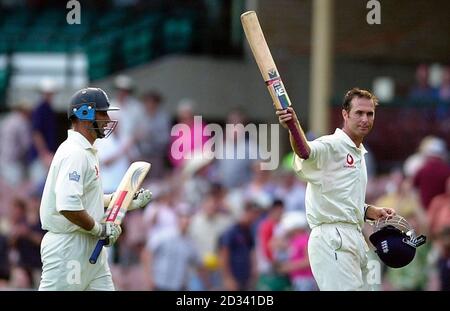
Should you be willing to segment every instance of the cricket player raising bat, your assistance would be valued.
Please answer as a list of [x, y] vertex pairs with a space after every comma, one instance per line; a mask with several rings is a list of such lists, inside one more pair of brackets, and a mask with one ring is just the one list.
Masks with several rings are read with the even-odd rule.
[[[108, 115], [108, 111], [119, 109], [110, 107], [109, 99], [104, 91], [98, 88], [85, 88], [75, 93], [72, 98], [67, 112], [73, 128], [68, 131], [68, 138], [59, 147], [54, 156], [46, 181], [40, 208], [40, 216], [43, 229], [48, 231], [43, 238], [41, 245], [41, 254], [43, 266], [42, 279], [38, 290], [114, 290], [111, 273], [107, 261], [107, 251], [100, 252], [99, 260], [94, 264], [89, 263], [89, 259], [99, 239], [105, 239], [104, 246], [111, 246], [116, 242], [122, 231], [120, 225], [114, 222], [102, 222], [105, 210], [112, 198], [111, 194], [103, 194], [98, 157], [97, 152], [93, 145], [96, 139], [106, 138], [114, 129], [118, 121], [112, 121]], [[142, 207], [148, 204], [151, 199], [150, 191], [141, 189], [134, 197], [128, 210]]]
[[308, 244], [308, 252], [311, 268], [320, 290], [369, 290], [367, 279], [368, 247], [361, 232], [365, 219], [375, 220], [395, 215], [394, 210], [365, 204], [367, 177], [364, 155], [366, 151], [362, 143], [364, 138], [370, 131], [373, 125], [377, 100], [370, 92], [354, 88], [346, 93], [342, 109], [344, 124], [343, 129], [337, 129], [333, 135], [324, 136], [308, 143], [293, 109], [288, 95], [277, 69], [255, 12], [250, 10], [241, 15], [242, 24], [248, 41], [263, 78], [269, 91], [281, 125], [289, 130], [289, 136], [292, 148], [295, 153], [294, 168], [301, 178], [308, 182], [305, 199], [307, 220], [312, 230]]
[[[293, 146], [294, 151], [300, 149], [307, 150], [306, 155], [296, 154], [293, 165], [295, 170], [301, 178], [308, 182], [305, 199], [307, 219], [312, 230], [308, 244], [308, 252], [312, 271], [320, 290], [367, 290], [371, 289], [367, 281], [368, 247], [361, 230], [366, 219], [376, 220], [396, 215], [393, 209], [372, 206], [364, 203], [367, 183], [367, 174], [364, 154], [367, 152], [362, 143], [364, 138], [372, 128], [374, 121], [377, 99], [369, 91], [353, 88], [345, 94], [342, 109], [342, 115], [344, 122], [343, 128], [335, 130], [334, 134], [321, 137], [311, 142], [307, 142], [302, 146]], [[293, 108], [289, 108], [277, 111], [280, 123], [285, 127], [287, 122], [293, 121], [299, 123]], [[291, 144], [297, 143], [291, 139]]]

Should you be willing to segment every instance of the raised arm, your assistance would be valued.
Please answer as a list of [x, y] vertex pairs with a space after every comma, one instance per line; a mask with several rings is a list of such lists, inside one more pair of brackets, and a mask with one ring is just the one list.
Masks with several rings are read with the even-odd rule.
[[[303, 130], [301, 127], [297, 117], [293, 108], [289, 106], [287, 109], [281, 110], [277, 110], [276, 113], [279, 119], [279, 123], [285, 128], [289, 130], [289, 136], [292, 149], [300, 158], [304, 159], [308, 159], [311, 151], [309, 147]], [[294, 136], [293, 133], [297, 133]]]

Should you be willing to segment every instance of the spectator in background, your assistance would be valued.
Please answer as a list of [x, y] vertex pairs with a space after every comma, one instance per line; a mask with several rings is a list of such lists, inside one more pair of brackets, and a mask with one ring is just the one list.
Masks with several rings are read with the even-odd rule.
[[421, 168], [425, 161], [426, 157], [425, 153], [429, 145], [433, 144], [433, 141], [435, 141], [436, 137], [430, 135], [423, 138], [420, 142], [419, 146], [414, 154], [410, 155], [405, 161], [403, 165], [403, 171], [406, 177], [412, 179], [416, 175], [417, 171]]
[[288, 241], [288, 260], [280, 264], [279, 272], [289, 274], [293, 290], [298, 291], [312, 291], [318, 289], [310, 267], [308, 255], [308, 244], [309, 234], [308, 225], [306, 219], [305, 211], [292, 211], [284, 214], [280, 224], [281, 229]]
[[2, 122], [0, 130], [0, 175], [7, 184], [13, 187], [21, 185], [27, 176], [27, 161], [26, 157], [31, 145], [31, 138], [30, 117], [31, 111], [29, 102], [23, 101], [17, 104], [13, 107], [11, 112], [6, 115]]
[[201, 261], [195, 245], [188, 233], [190, 224], [191, 216], [190, 211], [183, 209], [177, 209], [178, 219], [178, 223], [176, 227], [165, 232], [156, 239], [149, 240], [147, 244], [146, 249], [143, 253], [142, 258], [145, 274], [147, 278], [147, 288], [154, 290], [170, 290], [179, 291], [187, 289], [187, 280], [189, 269], [194, 268], [200, 269], [201, 265]]
[[268, 170], [261, 170], [260, 167], [261, 161], [254, 161], [252, 165], [252, 177], [250, 181], [245, 185], [244, 190], [245, 197], [250, 198], [256, 198], [261, 195], [262, 196], [269, 196], [272, 200], [275, 192], [276, 186], [274, 182], [271, 177], [272, 176], [272, 172]]
[[136, 137], [139, 127], [143, 125], [142, 117], [144, 114], [144, 110], [141, 102], [136, 99], [133, 95], [134, 89], [134, 81], [129, 76], [123, 75], [119, 75], [114, 79], [114, 84], [117, 92], [115, 98], [112, 99], [111, 106], [120, 107], [120, 113], [117, 111], [113, 111], [109, 112], [111, 120], [118, 120], [119, 125], [117, 129], [120, 149], [119, 153], [123, 156], [127, 157], [130, 162], [134, 161], [138, 157], [136, 145]]
[[147, 230], [146, 236], [149, 243], [153, 243], [152, 239], [158, 239], [160, 235], [164, 235], [165, 231], [173, 229], [178, 224], [178, 218], [176, 210], [177, 201], [172, 187], [168, 182], [160, 183], [160, 188], [153, 188], [153, 203], [144, 209], [143, 218], [144, 224]]
[[193, 217], [190, 233], [198, 245], [202, 256], [211, 253], [217, 253], [218, 247], [218, 241], [220, 236], [232, 223], [232, 219], [229, 213], [229, 209], [224, 199], [226, 191], [221, 184], [213, 183], [209, 192], [202, 201], [201, 208]]
[[238, 215], [238, 220], [227, 230], [223, 234], [220, 239], [220, 256], [224, 285], [225, 290], [237, 291], [252, 290], [257, 277], [256, 261], [254, 247], [255, 249], [255, 241], [251, 231], [251, 226], [260, 214], [260, 210], [259, 206], [249, 201], [247, 201]]
[[122, 153], [124, 141], [120, 140], [119, 133], [120, 124], [117, 124], [116, 128], [107, 139], [97, 139], [94, 144], [97, 149], [97, 152], [100, 164], [102, 177], [102, 184], [104, 193], [111, 193], [115, 192], [128, 168], [130, 165], [129, 159]]
[[257, 287], [260, 290], [285, 290], [289, 285], [289, 281], [284, 277], [286, 276], [280, 274], [275, 271], [275, 259], [272, 247], [272, 240], [274, 236], [275, 228], [280, 221], [284, 210], [283, 200], [275, 199], [269, 208], [267, 215], [261, 222], [257, 230], [256, 243], [256, 258], [259, 277]]
[[429, 234], [431, 239], [437, 239], [446, 227], [450, 227], [450, 175], [446, 181], [446, 192], [442, 194], [435, 196], [431, 201], [428, 211]]
[[[171, 135], [171, 139], [169, 151], [169, 159], [173, 167], [179, 169], [183, 167], [185, 160], [191, 157], [195, 152], [199, 152], [202, 148], [204, 144], [210, 137], [204, 134], [204, 129], [206, 125], [201, 119], [194, 116], [194, 102], [189, 99], [182, 99], [178, 105], [177, 110], [177, 124], [172, 128]], [[176, 130], [173, 134], [174, 128]]]
[[419, 198], [415, 191], [413, 191], [412, 183], [411, 179], [404, 176], [401, 169], [393, 169], [389, 176], [389, 179], [386, 184], [385, 189], [385, 194], [378, 198], [375, 203], [376, 206], [384, 206], [395, 209], [396, 213], [402, 216], [406, 215], [419, 214], [418, 219], [421, 220], [420, 224], [420, 228], [415, 228], [424, 230], [426, 225], [426, 215]]
[[223, 158], [218, 160], [217, 161], [218, 172], [219, 178], [225, 187], [229, 188], [236, 188], [241, 186], [250, 181], [252, 173], [252, 162], [255, 160], [250, 157], [252, 151], [257, 157], [257, 147], [254, 141], [250, 140], [245, 129], [246, 121], [247, 123], [246, 117], [242, 111], [238, 109], [235, 109], [230, 112], [227, 117], [226, 122]]
[[417, 67], [415, 76], [416, 84], [410, 89], [409, 96], [410, 99], [416, 101], [429, 101], [437, 98], [437, 90], [433, 88], [429, 85], [429, 66], [425, 64], [421, 64]]
[[450, 176], [446, 182], [446, 192], [433, 198], [428, 211], [429, 237], [432, 243], [432, 254], [431, 258], [435, 260], [436, 269], [437, 275], [433, 274], [431, 279], [434, 286], [430, 289], [437, 290], [440, 286], [441, 290], [450, 290]]
[[196, 210], [198, 210], [203, 200], [210, 190], [213, 179], [211, 172], [213, 168], [212, 164], [214, 160], [212, 154], [208, 152], [203, 153], [201, 150], [196, 150], [189, 159], [186, 159], [183, 163], [182, 170], [178, 171], [181, 175], [175, 175], [176, 183], [175, 188], [177, 193], [181, 196], [182, 200], [188, 203]]
[[42, 266], [40, 254], [40, 246], [41, 242], [37, 243], [38, 241], [42, 239], [46, 231], [42, 230], [39, 212], [42, 194], [43, 192], [43, 185], [39, 185], [33, 189], [28, 199], [27, 206], [27, 220], [30, 227], [31, 233], [29, 237], [34, 237], [30, 240], [35, 243], [34, 250], [29, 250], [30, 252], [27, 257], [23, 262], [25, 263], [25, 270], [30, 276], [36, 289], [38, 287], [41, 279]]
[[413, 184], [419, 191], [422, 204], [425, 209], [428, 209], [431, 200], [437, 195], [445, 192], [445, 184], [446, 180], [450, 175], [450, 166], [447, 162], [447, 150], [445, 142], [439, 138], [434, 138], [427, 146], [424, 152], [426, 158], [421, 168], [419, 169], [414, 177]]
[[280, 180], [276, 188], [275, 193], [275, 197], [282, 198], [285, 206], [285, 211], [292, 211], [296, 210], [301, 211], [305, 211], [305, 197], [306, 187], [305, 183], [298, 178], [292, 168], [293, 157], [293, 153], [289, 153], [285, 158], [282, 165], [280, 172]]
[[444, 124], [446, 123], [448, 125], [450, 117], [450, 66], [446, 66], [443, 68], [443, 72], [441, 84], [438, 89], [438, 97], [440, 101], [438, 105], [436, 114], [438, 119]]
[[164, 173], [166, 164], [165, 161], [170, 138], [170, 129], [171, 125], [169, 115], [162, 105], [162, 97], [157, 91], [152, 91], [143, 95], [144, 112], [142, 124], [139, 125], [137, 141], [136, 142], [140, 159], [152, 163], [152, 178], [161, 178]]
[[194, 242], [198, 248], [206, 273], [206, 284], [198, 284], [200, 278], [194, 277], [193, 282], [195, 282], [193, 286], [197, 286], [199, 290], [205, 290], [220, 289], [221, 281], [218, 269], [213, 265], [214, 257], [218, 261], [219, 238], [232, 223], [232, 219], [228, 212], [228, 208], [224, 199], [226, 190], [219, 184], [213, 184], [209, 192], [202, 203], [201, 209], [193, 217], [189, 232]]
[[441, 85], [439, 87], [438, 91], [439, 99], [443, 101], [450, 101], [450, 66], [445, 66], [443, 70], [443, 73]]
[[[252, 226], [252, 231], [255, 237], [258, 228], [267, 211], [275, 198], [276, 183], [272, 178], [272, 172], [268, 170], [260, 170], [260, 161], [254, 161], [252, 164], [252, 170], [253, 174], [250, 182], [245, 185], [245, 187], [239, 189], [239, 191], [243, 191], [242, 195], [243, 201], [251, 201], [259, 206], [261, 211], [262, 211]], [[236, 210], [232, 211], [236, 213]]]
[[438, 260], [438, 269], [440, 284], [440, 291], [450, 291], [450, 227], [446, 227], [440, 234], [439, 239], [439, 243], [441, 244], [442, 248], [440, 256]]
[[10, 280], [11, 270], [9, 258], [9, 249], [8, 240], [7, 236], [0, 232], [0, 291], [1, 289], [2, 288], [7, 287]]
[[9, 243], [18, 255], [14, 264], [25, 271], [28, 278], [29, 287], [33, 288], [37, 288], [39, 284], [35, 282], [39, 279], [35, 275], [40, 272], [41, 268], [40, 247], [41, 241], [44, 235], [39, 219], [39, 200], [37, 205], [32, 205], [33, 211], [27, 211], [27, 206], [24, 200], [17, 198], [13, 200], [11, 207]]
[[30, 175], [32, 182], [36, 185], [44, 182], [54, 154], [57, 148], [57, 116], [52, 106], [53, 104], [53, 97], [56, 91], [56, 86], [54, 80], [42, 79], [40, 87], [41, 99], [32, 113], [32, 138], [33, 144], [30, 150]]

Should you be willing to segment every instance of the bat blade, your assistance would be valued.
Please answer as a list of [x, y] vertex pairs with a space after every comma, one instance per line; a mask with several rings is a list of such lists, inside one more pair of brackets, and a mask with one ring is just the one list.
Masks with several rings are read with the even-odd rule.
[[[257, 15], [254, 11], [247, 11], [241, 15], [241, 21], [246, 37], [255, 59], [272, 99], [275, 109], [280, 110], [285, 109], [291, 106], [291, 102], [287, 92], [274, 61], [260, 25]], [[299, 124], [293, 120], [286, 123], [295, 141], [297, 146], [303, 146], [303, 142], [301, 136], [301, 132]]]
[[[139, 161], [131, 164], [121, 181], [110, 202], [102, 220], [106, 222], [113, 222], [119, 225], [121, 224], [129, 206], [135, 194], [139, 189], [143, 181], [150, 170], [151, 164], [147, 162]], [[99, 240], [89, 260], [90, 264], [95, 264], [105, 243], [105, 240]]]

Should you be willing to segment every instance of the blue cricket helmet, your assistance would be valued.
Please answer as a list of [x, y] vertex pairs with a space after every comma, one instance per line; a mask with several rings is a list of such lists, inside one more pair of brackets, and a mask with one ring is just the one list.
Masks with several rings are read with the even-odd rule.
[[72, 96], [67, 114], [69, 119], [75, 117], [81, 120], [91, 121], [95, 121], [95, 111], [110, 111], [119, 110], [119, 107], [111, 107], [109, 99], [106, 93], [102, 89], [98, 88], [90, 88], [84, 88], [78, 91]]
[[381, 260], [388, 266], [394, 268], [400, 268], [406, 266], [414, 259], [417, 247], [418, 247], [426, 242], [426, 237], [422, 235], [418, 237], [415, 234], [414, 230], [404, 218], [398, 215], [389, 218], [376, 221], [375, 226], [374, 233], [370, 235], [369, 239], [370, 241], [376, 249], [376, 253]]
[[119, 107], [111, 107], [109, 99], [106, 93], [101, 88], [84, 88], [78, 91], [72, 96], [67, 113], [68, 119], [70, 120], [74, 118], [84, 121], [88, 121], [92, 122], [92, 127], [90, 128], [96, 132], [98, 138], [104, 138], [109, 136], [117, 125], [117, 120], [112, 120], [109, 122], [110, 126], [105, 127], [97, 122], [96, 117], [96, 112], [101, 111], [110, 111], [119, 110]]

